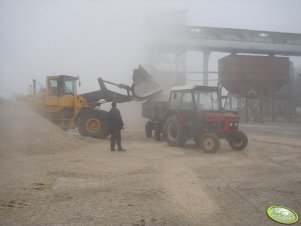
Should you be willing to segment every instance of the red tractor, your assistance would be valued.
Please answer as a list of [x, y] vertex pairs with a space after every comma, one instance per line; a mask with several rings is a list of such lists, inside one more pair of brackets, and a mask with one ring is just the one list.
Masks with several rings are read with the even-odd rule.
[[153, 129], [155, 132], [155, 139], [159, 141], [162, 133], [170, 146], [183, 146], [188, 139], [193, 138], [197, 145], [200, 145], [205, 152], [214, 153], [220, 148], [220, 139], [226, 139], [233, 150], [242, 150], [247, 146], [248, 140], [247, 136], [242, 132], [238, 130], [239, 120], [239, 116], [231, 112], [227, 112], [221, 109], [221, 102], [220, 93], [218, 87], [200, 86], [179, 86], [171, 89], [169, 97], [169, 101], [161, 95], [159, 98], [149, 100], [142, 105], [142, 111], [143, 117], [150, 119], [145, 126], [146, 137], [151, 137]]

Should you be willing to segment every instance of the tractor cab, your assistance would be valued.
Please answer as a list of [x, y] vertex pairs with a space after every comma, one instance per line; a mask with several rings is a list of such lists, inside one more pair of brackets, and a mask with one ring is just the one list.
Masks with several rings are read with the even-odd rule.
[[183, 123], [189, 127], [192, 133], [198, 132], [201, 128], [201, 132], [208, 131], [213, 131], [218, 134], [222, 137], [227, 133], [238, 129], [239, 117], [231, 112], [225, 112], [221, 109], [221, 105], [219, 91], [218, 87], [202, 86], [180, 86], [174, 87], [171, 91], [169, 104], [168, 108], [169, 112], [176, 112], [180, 116]]
[[206, 120], [207, 116], [214, 114], [219, 112], [220, 105], [218, 91], [217, 87], [200, 86], [190, 85], [185, 86], [176, 86], [171, 89], [168, 111], [170, 115], [171, 114], [175, 113], [180, 117], [182, 122], [185, 127], [189, 128], [189, 133], [199, 133], [200, 127], [204, 128], [204, 126], [207, 126]]
[[195, 107], [197, 112], [202, 111], [207, 111], [218, 112], [220, 109], [221, 104], [220, 104], [218, 92], [218, 88], [216, 87], [197, 86], [192, 90], [193, 98], [195, 103]]
[[170, 96], [169, 107], [170, 110], [188, 110], [196, 112], [205, 111], [220, 111], [220, 99], [218, 93], [218, 87], [200, 86], [192, 86], [186, 85], [188, 86], [179, 86], [172, 88]]

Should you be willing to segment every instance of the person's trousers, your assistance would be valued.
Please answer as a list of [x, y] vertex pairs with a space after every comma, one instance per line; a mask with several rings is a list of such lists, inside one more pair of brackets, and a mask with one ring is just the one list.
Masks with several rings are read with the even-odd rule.
[[117, 143], [118, 149], [122, 149], [121, 144], [121, 133], [120, 129], [111, 129], [111, 149], [114, 149], [115, 147], [115, 143]]

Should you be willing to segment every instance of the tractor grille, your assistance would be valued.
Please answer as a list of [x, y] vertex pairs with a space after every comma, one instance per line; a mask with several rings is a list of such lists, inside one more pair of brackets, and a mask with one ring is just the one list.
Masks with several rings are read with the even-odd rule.
[[210, 130], [214, 130], [217, 129], [217, 123], [215, 122], [208, 122], [205, 124], [205, 128]]

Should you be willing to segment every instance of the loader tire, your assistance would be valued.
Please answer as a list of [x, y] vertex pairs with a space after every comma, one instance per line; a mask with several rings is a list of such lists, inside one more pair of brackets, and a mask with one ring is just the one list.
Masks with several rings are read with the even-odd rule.
[[238, 131], [235, 132], [229, 136], [228, 141], [229, 145], [233, 150], [240, 151], [244, 149], [247, 145], [248, 143], [248, 139], [244, 132]]
[[183, 126], [177, 116], [173, 115], [174, 116], [170, 116], [166, 121], [164, 132], [166, 137], [166, 139], [169, 145], [172, 146], [180, 147], [184, 145], [186, 138], [185, 140], [185, 135]]
[[86, 111], [82, 112], [78, 121], [78, 128], [79, 132], [82, 136], [86, 136], [96, 138], [104, 138], [108, 136], [109, 132], [108, 125], [106, 117], [107, 113], [106, 111], [98, 110], [89, 110], [91, 111]]

